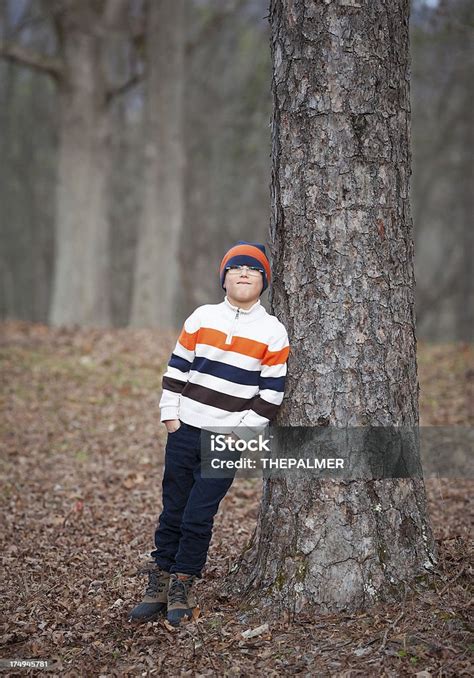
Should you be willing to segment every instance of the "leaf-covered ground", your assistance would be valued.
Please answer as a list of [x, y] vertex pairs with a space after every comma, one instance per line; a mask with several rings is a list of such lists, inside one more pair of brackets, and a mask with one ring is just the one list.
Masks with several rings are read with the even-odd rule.
[[[219, 598], [220, 583], [252, 532], [257, 514], [261, 480], [237, 479], [220, 506], [204, 577], [196, 587], [202, 616], [172, 632], [161, 621], [136, 627], [127, 622], [127, 612], [141, 599], [146, 579], [136, 573], [148, 559], [155, 524], [161, 508], [161, 482], [165, 433], [158, 411], [161, 376], [176, 338], [151, 331], [125, 330], [53, 330], [39, 325], [8, 323], [0, 325], [2, 484], [2, 659], [47, 659], [53, 663], [53, 674], [64, 676], [124, 676], [128, 675], [203, 676], [362, 676], [460, 676], [473, 674], [470, 584], [472, 580], [472, 478], [426, 480], [430, 513], [440, 555], [439, 569], [429, 586], [406, 589], [403, 605], [378, 605], [361, 614], [304, 615], [272, 622], [252, 638], [241, 634], [266, 624], [259, 610], [239, 609], [239, 601]], [[466, 345], [419, 345], [421, 422], [426, 425], [472, 425], [473, 350]], [[10, 675], [25, 675], [24, 671], [6, 671]]]

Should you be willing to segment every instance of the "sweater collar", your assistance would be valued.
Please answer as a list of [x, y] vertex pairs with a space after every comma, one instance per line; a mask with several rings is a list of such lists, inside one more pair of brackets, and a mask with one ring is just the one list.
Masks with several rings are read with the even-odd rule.
[[254, 315], [262, 308], [261, 303], [259, 298], [249, 309], [245, 309], [232, 305], [229, 301], [227, 295], [225, 295], [223, 303], [227, 306], [226, 307], [234, 311], [238, 310], [243, 314], [250, 315], [250, 314]]

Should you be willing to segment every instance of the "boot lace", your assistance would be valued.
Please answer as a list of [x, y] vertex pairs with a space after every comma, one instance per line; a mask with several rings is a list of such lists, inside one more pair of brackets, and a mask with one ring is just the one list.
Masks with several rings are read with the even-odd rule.
[[189, 591], [195, 579], [192, 575], [184, 580], [176, 578], [171, 578], [168, 594], [168, 599], [170, 604], [182, 604], [186, 606], [188, 605], [188, 597]]
[[148, 584], [145, 593], [146, 596], [156, 597], [158, 593], [162, 593], [166, 587], [166, 583], [161, 576], [163, 572], [153, 563], [144, 568], [140, 570], [140, 574], [148, 574]]

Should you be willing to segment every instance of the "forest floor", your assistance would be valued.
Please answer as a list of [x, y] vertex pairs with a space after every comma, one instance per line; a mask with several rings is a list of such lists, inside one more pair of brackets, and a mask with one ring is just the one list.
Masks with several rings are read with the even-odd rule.
[[[238, 600], [224, 600], [218, 596], [222, 580], [253, 532], [261, 490], [261, 479], [237, 479], [220, 505], [204, 577], [195, 586], [201, 609], [200, 618], [172, 631], [161, 621], [135, 626], [127, 622], [127, 613], [141, 598], [147, 578], [136, 573], [148, 560], [155, 524], [161, 508], [161, 480], [166, 433], [158, 412], [162, 375], [176, 337], [141, 330], [54, 330], [41, 325], [11, 322], [0, 325], [0, 437], [2, 444], [2, 630], [1, 659], [50, 660], [52, 674], [63, 676], [283, 676], [296, 674], [304, 676], [452, 676], [473, 675], [472, 653], [474, 646], [470, 623], [472, 571], [472, 517], [473, 477], [425, 479], [430, 515], [439, 554], [438, 567], [429, 585], [408, 587], [402, 604], [379, 604], [358, 614], [301, 614], [269, 623], [268, 630], [248, 639], [242, 633], [266, 623], [258, 609], [240, 609]], [[463, 344], [430, 345], [419, 343], [419, 363], [421, 422], [425, 425], [472, 426], [473, 348]], [[33, 670], [21, 670], [7, 675], [33, 674]]]

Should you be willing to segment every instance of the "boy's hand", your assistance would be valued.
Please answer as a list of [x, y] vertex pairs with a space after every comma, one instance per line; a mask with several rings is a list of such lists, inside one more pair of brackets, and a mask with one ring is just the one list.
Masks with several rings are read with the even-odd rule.
[[172, 433], [176, 431], [180, 428], [181, 424], [180, 420], [178, 419], [174, 419], [176, 420], [165, 420], [163, 423], [165, 424], [168, 433]]

